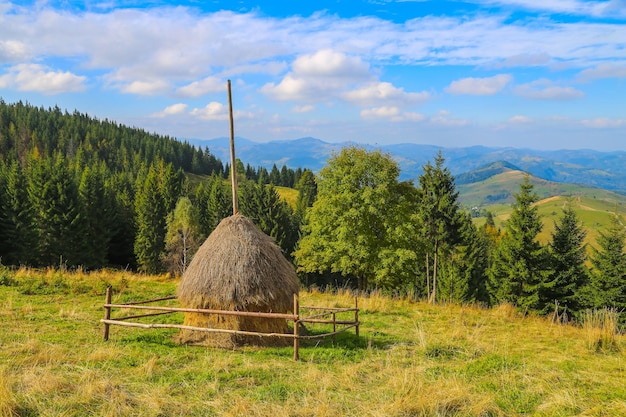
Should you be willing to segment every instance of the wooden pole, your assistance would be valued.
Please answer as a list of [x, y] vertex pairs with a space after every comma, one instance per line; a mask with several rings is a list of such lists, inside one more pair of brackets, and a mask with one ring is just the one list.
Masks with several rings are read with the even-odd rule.
[[335, 337], [336, 329], [336, 324], [337, 326], [336, 317], [336, 313], [334, 312], [332, 313], [333, 331], [333, 337], [332, 335], [333, 340], [333, 344], [337, 343], [336, 342], [336, 335]]
[[358, 297], [355, 296], [355, 332], [358, 339], [359, 335], [359, 321], [358, 312], [359, 314], [358, 305]]
[[233, 215], [237, 214], [239, 210], [238, 209], [237, 185], [236, 164], [235, 150], [234, 135], [234, 123], [233, 110], [231, 88], [231, 82], [229, 79], [227, 83], [228, 89], [229, 112], [230, 126], [230, 150], [231, 172], [232, 195], [233, 201]]
[[[104, 318], [105, 320], [109, 320], [111, 315], [111, 307], [107, 307], [111, 303], [111, 299], [112, 287], [108, 286], [106, 291], [105, 300], [105, 311]], [[104, 328], [103, 337], [104, 341], [108, 341], [109, 337], [109, 329], [110, 325], [109, 324], [105, 322], [104, 324]]]
[[294, 358], [293, 356], [294, 361], [298, 361], [299, 359], [299, 304], [299, 300], [298, 295], [296, 292], [294, 295], [294, 314], [295, 318], [294, 323]]

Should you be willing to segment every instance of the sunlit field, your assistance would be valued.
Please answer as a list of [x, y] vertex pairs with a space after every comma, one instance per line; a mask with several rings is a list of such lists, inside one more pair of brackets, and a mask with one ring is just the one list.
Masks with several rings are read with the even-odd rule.
[[[112, 326], [108, 343], [101, 338], [105, 287], [114, 286], [113, 302], [143, 300], [175, 294], [177, 281], [167, 276], [147, 276], [118, 271], [80, 272], [17, 270], [0, 270], [0, 416], [441, 416], [626, 416], [626, 341], [624, 335], [610, 335], [611, 344], [597, 342], [598, 335], [585, 326], [552, 324], [548, 318], [521, 316], [508, 304], [493, 309], [456, 305], [432, 305], [407, 299], [393, 299], [377, 293], [359, 298], [360, 338], [351, 330], [333, 339], [302, 342], [299, 361], [294, 363], [292, 347], [272, 348], [245, 347], [235, 350], [181, 346], [172, 341], [177, 330], [155, 329], [147, 330]], [[303, 290], [300, 295], [302, 305], [349, 307], [355, 302], [352, 293]], [[158, 316], [152, 320], [183, 321], [180, 316]]]

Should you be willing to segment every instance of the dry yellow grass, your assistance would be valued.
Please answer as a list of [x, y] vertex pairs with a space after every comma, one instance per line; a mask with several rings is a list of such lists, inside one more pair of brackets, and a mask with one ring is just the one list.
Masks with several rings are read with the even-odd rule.
[[[3, 321], [0, 340], [0, 416], [304, 416], [615, 416], [626, 415], [626, 363], [624, 335], [614, 337], [622, 351], [597, 352], [588, 348], [585, 328], [554, 325], [544, 318], [520, 315], [508, 304], [492, 309], [458, 305], [435, 306], [406, 299], [391, 299], [377, 293], [360, 298], [361, 337], [357, 339], [352, 332], [339, 337], [335, 345], [330, 341], [303, 343], [300, 362], [292, 362], [292, 348], [245, 347], [235, 350], [178, 346], [171, 341], [175, 331], [125, 329], [113, 326], [109, 343], [101, 340], [102, 280], [123, 291], [115, 297], [122, 301], [152, 298], [173, 293], [177, 282], [160, 277], [133, 276], [125, 273], [79, 274], [80, 291], [70, 282], [53, 290], [46, 286], [37, 291], [26, 281], [60, 279], [58, 275], [24, 271], [25, 277], [20, 285], [0, 288], [0, 316]], [[313, 291], [301, 293], [301, 305], [350, 307], [355, 298], [348, 290], [333, 294]], [[60, 278], [72, 281], [72, 274]]]

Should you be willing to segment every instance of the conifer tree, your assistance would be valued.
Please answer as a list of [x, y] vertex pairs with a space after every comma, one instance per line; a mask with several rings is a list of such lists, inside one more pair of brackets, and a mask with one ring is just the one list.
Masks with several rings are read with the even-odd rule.
[[138, 185], [135, 203], [135, 207], [137, 223], [137, 233], [135, 238], [134, 249], [139, 269], [147, 273], [158, 273], [161, 269], [161, 255], [164, 249], [166, 214], [165, 207], [163, 202], [160, 184], [157, 171], [154, 166], [151, 166], [143, 183]]
[[515, 195], [515, 201], [512, 214], [506, 224], [504, 235], [494, 252], [492, 263], [489, 270], [489, 287], [493, 302], [509, 302], [525, 309], [540, 309], [540, 292], [546, 276], [546, 251], [537, 240], [537, 236], [542, 228], [542, 224], [537, 207], [532, 204], [537, 201], [537, 196], [533, 191], [528, 174], [520, 185], [520, 192]]
[[586, 246], [584, 242], [586, 233], [575, 212], [570, 201], [564, 208], [563, 213], [555, 227], [549, 247], [550, 272], [542, 289], [540, 302], [543, 306], [543, 311], [546, 313], [552, 310], [556, 300], [560, 313], [566, 309], [574, 313], [581, 309], [580, 299], [580, 291], [589, 282], [588, 269], [585, 264], [586, 260]]
[[57, 154], [54, 158], [43, 160], [32, 158], [31, 165], [30, 180], [28, 186], [28, 195], [34, 214], [33, 222], [37, 237], [38, 264], [42, 266], [53, 265], [67, 265], [72, 266], [81, 264], [85, 261], [82, 247], [84, 226], [78, 188], [73, 176], [61, 155]]
[[429, 161], [423, 168], [423, 173], [419, 178], [418, 202], [419, 212], [423, 229], [422, 231], [426, 245], [426, 274], [428, 298], [429, 302], [436, 302], [438, 270], [440, 257], [449, 254], [460, 241], [460, 205], [458, 199], [458, 193], [455, 188], [454, 179], [448, 168], [443, 167], [445, 160], [441, 152], [436, 155], [434, 167]]
[[592, 270], [590, 286], [590, 300], [591, 307], [597, 308], [606, 307], [614, 307], [620, 309], [626, 309], [626, 253], [624, 249], [626, 237], [626, 231], [621, 220], [616, 214], [613, 218], [609, 229], [605, 232], [601, 232], [597, 242], [599, 248], [592, 248], [592, 252], [591, 261], [593, 266]]

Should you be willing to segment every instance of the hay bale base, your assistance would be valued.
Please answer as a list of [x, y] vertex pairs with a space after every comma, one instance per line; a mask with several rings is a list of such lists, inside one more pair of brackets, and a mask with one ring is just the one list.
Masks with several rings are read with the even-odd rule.
[[[286, 320], [247, 317], [211, 315], [198, 313], [185, 313], [184, 325], [217, 329], [246, 331], [262, 333], [280, 333], [287, 334], [291, 333]], [[230, 349], [245, 345], [258, 346], [289, 346], [292, 342], [291, 338], [245, 335], [226, 333], [182, 330], [175, 338], [176, 343], [198, 346], [206, 346]]]
[[[293, 296], [299, 292], [298, 279], [293, 266], [284, 256], [274, 240], [257, 228], [251, 220], [238, 213], [222, 220], [196, 253], [185, 273], [178, 288], [177, 296], [182, 306], [187, 308], [251, 312], [293, 313]], [[265, 333], [290, 333], [286, 320], [278, 319], [195, 313], [186, 313], [184, 323], [189, 326]], [[230, 348], [242, 345], [282, 346], [292, 343], [291, 338], [253, 336], [211, 332], [203, 332], [184, 330], [176, 337], [179, 343]]]

